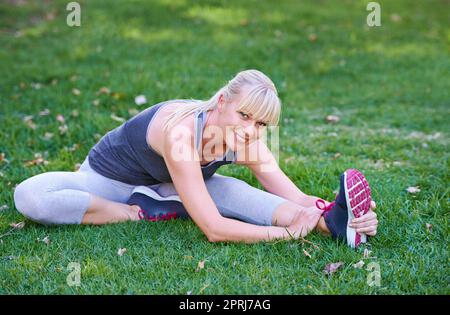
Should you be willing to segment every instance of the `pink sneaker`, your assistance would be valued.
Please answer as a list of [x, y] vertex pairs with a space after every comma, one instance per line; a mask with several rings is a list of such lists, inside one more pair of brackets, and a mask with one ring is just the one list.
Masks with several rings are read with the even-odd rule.
[[355, 169], [347, 169], [340, 177], [340, 191], [333, 202], [326, 206], [324, 201], [320, 199], [316, 201], [316, 206], [324, 211], [323, 215], [327, 226], [331, 233], [333, 239], [340, 239], [346, 241], [350, 247], [355, 248], [362, 243], [367, 243], [367, 236], [362, 233], [358, 233], [352, 228], [349, 225], [352, 219], [360, 217], [370, 210], [371, 198], [371, 191], [368, 182], [362, 173]]

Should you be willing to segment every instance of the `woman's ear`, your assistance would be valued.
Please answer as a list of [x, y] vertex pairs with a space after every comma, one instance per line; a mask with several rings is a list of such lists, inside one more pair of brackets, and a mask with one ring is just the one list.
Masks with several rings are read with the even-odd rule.
[[222, 107], [224, 103], [224, 99], [223, 94], [220, 94], [218, 100], [218, 105], [217, 105], [219, 112], [222, 112]]

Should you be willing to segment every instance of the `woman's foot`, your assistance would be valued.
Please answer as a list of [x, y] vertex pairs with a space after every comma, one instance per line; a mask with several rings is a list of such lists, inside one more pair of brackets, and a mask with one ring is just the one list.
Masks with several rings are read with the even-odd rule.
[[139, 207], [138, 213], [139, 219], [153, 222], [181, 218], [190, 218], [179, 197], [176, 195], [165, 197], [161, 196], [153, 190], [145, 186], [138, 186], [133, 190], [131, 195], [127, 202], [130, 205]]
[[369, 211], [371, 202], [371, 191], [367, 181], [362, 173], [355, 169], [347, 169], [340, 177], [340, 189], [335, 201], [326, 206], [324, 201], [320, 199], [316, 202], [317, 207], [325, 211], [323, 214], [327, 227], [330, 231], [333, 238], [346, 241], [349, 246], [353, 248], [357, 247], [362, 243], [367, 242], [367, 236], [362, 233], [357, 233], [354, 228], [349, 227], [351, 220], [360, 217]]

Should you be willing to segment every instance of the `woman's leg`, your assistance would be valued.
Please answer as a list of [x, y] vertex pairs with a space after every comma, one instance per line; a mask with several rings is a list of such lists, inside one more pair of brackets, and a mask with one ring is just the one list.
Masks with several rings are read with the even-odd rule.
[[[321, 229], [321, 227], [318, 223], [321, 211], [315, 208], [306, 208], [295, 203], [265, 191], [258, 189], [239, 179], [218, 174], [214, 174], [213, 176], [205, 181], [206, 187], [222, 216], [238, 219], [250, 223], [260, 225], [266, 225], [289, 226], [298, 211], [302, 211], [305, 215], [305, 226], [311, 227]], [[164, 197], [178, 195], [172, 183], [162, 183], [157, 190], [158, 194]]]
[[14, 193], [15, 204], [18, 211], [34, 221], [44, 224], [78, 224], [82, 223], [103, 224], [124, 221], [137, 218], [137, 208], [125, 204], [134, 186], [111, 180], [98, 174], [91, 170], [86, 159], [78, 172], [48, 172], [34, 176], [24, 181], [17, 186]]

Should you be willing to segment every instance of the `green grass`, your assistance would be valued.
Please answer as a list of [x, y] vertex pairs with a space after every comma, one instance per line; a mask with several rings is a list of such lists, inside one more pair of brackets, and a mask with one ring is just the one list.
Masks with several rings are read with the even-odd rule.
[[[366, 1], [233, 1], [81, 1], [82, 27], [66, 26], [66, 1], [29, 1], [24, 5], [13, 5], [14, 1], [1, 2], [0, 10], [0, 150], [8, 161], [0, 161], [0, 204], [9, 208], [0, 212], [0, 234], [8, 233], [10, 222], [26, 221], [25, 227], [0, 239], [0, 294], [19, 294], [187, 294], [300, 294], [449, 294], [448, 241], [449, 163], [448, 157], [449, 103], [448, 6], [445, 1], [379, 1], [382, 9], [382, 27], [369, 28], [366, 24]], [[134, 222], [99, 227], [85, 226], [44, 227], [26, 219], [14, 209], [13, 188], [22, 180], [45, 171], [74, 170], [74, 165], [81, 162], [100, 136], [121, 123], [110, 118], [111, 112], [126, 119], [132, 116], [128, 109], [144, 109], [133, 104], [135, 95], [146, 94], [150, 106], [162, 100], [178, 98], [207, 99], [239, 70], [257, 68], [271, 77], [278, 88], [283, 105], [280, 127], [280, 166], [305, 193], [332, 199], [338, 184], [338, 175], [347, 168], [354, 167], [363, 171], [371, 184], [378, 206], [379, 234], [371, 240], [371, 256], [361, 270], [351, 267], [363, 257], [363, 247], [355, 251], [318, 234], [308, 236], [320, 249], [295, 241], [251, 244], [211, 244], [192, 221], [173, 221], [153, 224]], [[238, 177], [261, 188], [250, 171], [242, 167], [233, 165], [220, 168], [219, 173]], [[381, 286], [369, 286], [366, 281], [369, 273], [365, 268], [370, 260], [380, 264]], [[81, 267], [81, 286], [66, 285], [69, 262], [79, 262]], [[343, 261], [345, 266], [330, 278], [322, 273], [326, 263]], [[25, 167], [24, 162], [34, 159], [34, 153], [41, 153], [49, 163]], [[60, 136], [56, 114], [65, 116], [68, 132]], [[331, 113], [342, 118], [338, 124], [327, 124], [323, 118]], [[113, 96], [95, 94], [103, 85], [116, 92]], [[33, 115], [34, 130], [22, 122], [26, 115]], [[420, 186], [421, 191], [413, 196], [405, 191], [408, 186]], [[205, 268], [196, 273], [197, 263], [206, 259]], [[121, 258], [116, 251], [124, 246], [128, 250]], [[49, 245], [37, 240], [46, 236], [52, 241]], [[50, 109], [50, 116], [38, 115], [45, 108]], [[50, 140], [43, 139], [46, 131], [54, 134]], [[317, 34], [317, 41], [309, 41], [310, 34]], [[78, 96], [72, 94], [73, 87], [82, 91]], [[80, 145], [75, 151], [65, 150], [75, 144]], [[311, 254], [311, 259], [303, 255], [303, 248]], [[54, 19], [44, 17], [54, 11]]]

